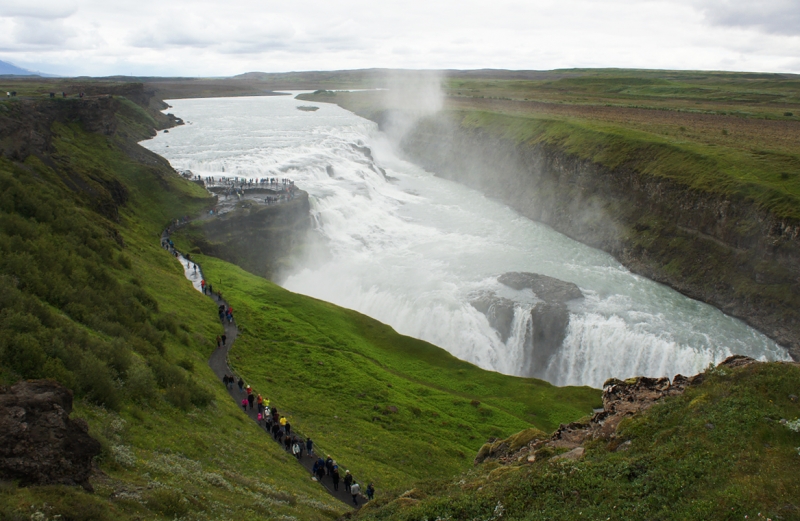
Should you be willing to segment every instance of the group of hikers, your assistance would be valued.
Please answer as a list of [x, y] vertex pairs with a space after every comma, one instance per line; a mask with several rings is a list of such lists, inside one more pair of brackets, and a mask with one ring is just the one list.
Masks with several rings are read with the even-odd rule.
[[[240, 403], [244, 412], [255, 411], [257, 423], [301, 463], [304, 456], [315, 457], [313, 441], [308, 436], [304, 439], [295, 432], [293, 434], [291, 424], [286, 416], [280, 414], [277, 408], [270, 404], [270, 400], [255, 392], [250, 385], [245, 385], [244, 379], [225, 374], [222, 380], [227, 389], [233, 390], [236, 383], [242, 398]], [[361, 487], [347, 470], [342, 477], [337, 462], [327, 454], [326, 458], [318, 457], [312, 468], [313, 479], [323, 484], [326, 477], [330, 479], [334, 491], [338, 491], [340, 482], [344, 483], [345, 491], [350, 494], [354, 505], [358, 506], [358, 499], [362, 494]], [[222, 303], [218, 307], [219, 319], [224, 324], [233, 324], [233, 307]], [[164, 235], [161, 246], [178, 256], [179, 252], [174, 247], [174, 242]], [[213, 296], [213, 286], [201, 278], [200, 286], [203, 293]], [[224, 332], [216, 337], [217, 348], [227, 348], [227, 336]], [[370, 482], [363, 492], [369, 500], [373, 500], [375, 489]], [[197, 264], [193, 264], [186, 254], [187, 270], [198, 270]], [[221, 292], [217, 292], [217, 296], [221, 299]]]
[[[301, 463], [304, 455], [311, 458], [317, 457], [312, 468], [313, 479], [321, 483], [326, 477], [330, 478], [334, 491], [338, 491], [340, 480], [344, 483], [345, 491], [351, 494], [354, 506], [358, 506], [358, 498], [362, 493], [361, 488], [348, 469], [342, 477], [337, 462], [328, 455], [324, 458], [314, 453], [314, 443], [310, 437], [304, 438], [293, 432], [291, 424], [286, 416], [280, 414], [277, 408], [271, 404], [269, 399], [255, 392], [249, 384], [245, 385], [244, 379], [225, 374], [222, 380], [227, 389], [232, 390], [234, 383], [238, 386], [239, 392], [242, 397], [240, 404], [245, 413], [255, 410], [257, 424], [272, 435], [273, 439], [283, 446], [284, 450], [292, 454]], [[374, 485], [370, 482], [364, 492], [368, 500], [373, 500], [375, 491]], [[225, 347], [226, 336], [217, 336], [217, 347]]]

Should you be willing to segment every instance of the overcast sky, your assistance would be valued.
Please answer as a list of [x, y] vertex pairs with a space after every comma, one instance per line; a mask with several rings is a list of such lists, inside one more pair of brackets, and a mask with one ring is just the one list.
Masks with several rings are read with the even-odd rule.
[[0, 59], [24, 67], [62, 75], [149, 75], [226, 76], [251, 71], [329, 70], [377, 67], [434, 69], [443, 68], [549, 69], [579, 67], [615, 67], [760, 71], [800, 73], [800, 0], [409, 0], [303, 0], [227, 0], [1, 0], [0, 5]]

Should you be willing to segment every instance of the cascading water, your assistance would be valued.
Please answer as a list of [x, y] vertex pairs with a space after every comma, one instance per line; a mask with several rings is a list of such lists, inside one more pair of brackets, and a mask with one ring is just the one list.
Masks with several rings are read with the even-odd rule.
[[[631, 273], [610, 256], [576, 242], [472, 190], [440, 178], [398, 158], [384, 135], [371, 123], [335, 106], [322, 104], [316, 113], [296, 110], [302, 103], [287, 96], [172, 101], [173, 111], [190, 123], [142, 144], [168, 159], [176, 169], [188, 169], [201, 176], [288, 177], [311, 196], [316, 252], [282, 279], [286, 288], [363, 312], [394, 327], [397, 331], [426, 340], [484, 368], [521, 376], [525, 353], [535, 349], [530, 311], [539, 299], [529, 289], [514, 290], [497, 282], [498, 275], [512, 271], [539, 273], [578, 284], [586, 298], [569, 301], [569, 322], [561, 348], [539, 372], [553, 384], [601, 386], [607, 377], [691, 375], [735, 352], [763, 359], [790, 359], [784, 350], [762, 334], [710, 306], [691, 300], [668, 288]], [[515, 303], [513, 317], [506, 340], [470, 302], [478, 295], [492, 293]]]

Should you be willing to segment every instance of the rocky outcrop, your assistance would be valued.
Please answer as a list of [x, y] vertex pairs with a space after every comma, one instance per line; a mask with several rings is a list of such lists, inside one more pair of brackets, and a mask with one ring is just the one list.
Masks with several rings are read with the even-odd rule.
[[788, 348], [795, 359], [800, 359], [800, 223], [774, 216], [748, 200], [689, 188], [667, 178], [648, 175], [625, 163], [612, 169], [571, 154], [554, 144], [521, 142], [512, 138], [461, 125], [460, 114], [441, 113], [416, 124], [401, 143], [408, 158], [446, 178], [466, 184], [500, 200], [527, 217], [547, 224], [565, 235], [612, 254], [633, 271], [670, 286], [691, 297], [712, 304], [728, 314], [739, 317]]
[[501, 283], [516, 290], [531, 289], [538, 298], [550, 303], [566, 303], [567, 301], [583, 297], [583, 294], [576, 284], [564, 281], [544, 275], [525, 272], [509, 272], [500, 276], [497, 280]]
[[491, 326], [499, 333], [501, 340], [505, 343], [511, 335], [511, 329], [514, 317], [516, 304], [512, 301], [498, 296], [493, 293], [483, 293], [469, 301], [470, 304], [486, 316]]
[[87, 423], [81, 419], [70, 419], [73, 399], [71, 391], [55, 382], [47, 380], [21, 381], [9, 388], [0, 388], [0, 478], [19, 481], [21, 485], [41, 485], [52, 484], [79, 485], [91, 491], [88, 479], [92, 469], [92, 459], [101, 452], [101, 444], [89, 435]]
[[[520, 374], [533, 377], [544, 378], [547, 366], [552, 356], [562, 346], [569, 322], [569, 311], [565, 302], [584, 297], [577, 285], [540, 274], [521, 272], [508, 272], [497, 278], [500, 283], [517, 290], [530, 289], [539, 300], [530, 310], [531, 324], [526, 333], [524, 354]], [[487, 317], [491, 326], [498, 332], [503, 342], [507, 342], [512, 333], [512, 327], [517, 305], [512, 301], [492, 293], [483, 293], [469, 302]]]
[[[635, 377], [624, 381], [613, 378], [604, 383], [602, 396], [603, 408], [593, 414], [590, 419], [561, 425], [549, 438], [529, 436], [530, 441], [523, 446], [517, 443], [518, 450], [499, 450], [500, 447], [509, 447], [522, 436], [526, 437], [528, 431], [523, 431], [505, 440], [492, 440], [483, 446], [476, 459], [475, 464], [493, 458], [505, 463], [533, 462], [540, 458], [548, 458], [557, 452], [568, 451], [553, 459], [578, 459], [584, 455], [583, 447], [586, 442], [600, 440], [613, 443], [616, 450], [626, 450], [628, 442], [619, 443], [616, 439], [617, 429], [622, 420], [646, 410], [663, 398], [683, 394], [688, 387], [703, 384], [705, 374], [701, 373], [690, 377], [676, 375], [671, 382], [668, 378]], [[721, 362], [717, 367], [738, 368], [757, 362], [749, 357], [734, 355]]]
[[205, 221], [199, 221], [192, 224], [189, 231], [196, 252], [214, 256], [235, 264], [256, 275], [274, 280], [291, 262], [291, 256], [303, 246], [306, 232], [310, 227], [310, 207], [307, 193], [298, 189], [294, 199], [270, 205], [250, 204]]

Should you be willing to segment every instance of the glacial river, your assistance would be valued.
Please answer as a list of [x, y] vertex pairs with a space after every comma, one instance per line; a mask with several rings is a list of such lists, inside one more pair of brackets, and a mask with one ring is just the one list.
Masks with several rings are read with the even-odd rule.
[[[287, 289], [352, 308], [393, 326], [397, 331], [432, 342], [460, 358], [490, 370], [519, 376], [526, 336], [530, 338], [530, 310], [537, 300], [530, 290], [516, 291], [497, 283], [496, 277], [508, 271], [535, 272], [578, 284], [586, 297], [569, 303], [570, 318], [563, 345], [544, 370], [545, 378], [556, 385], [589, 385], [599, 388], [608, 377], [691, 375], [735, 353], [768, 360], [789, 359], [785, 350], [757, 331], [711, 307], [628, 271], [608, 254], [580, 244], [471, 189], [443, 179], [400, 158], [376, 125], [336, 106], [321, 103], [315, 113], [296, 110], [298, 105], [310, 105], [287, 96], [173, 100], [171, 111], [188, 122], [141, 144], [168, 159], [176, 169], [188, 169], [201, 176], [288, 177], [310, 195], [314, 227], [309, 257], [279, 281]], [[494, 292], [517, 303], [511, 336], [504, 342], [485, 317], [468, 302], [482, 292]], [[363, 152], [369, 147], [373, 160]]]

